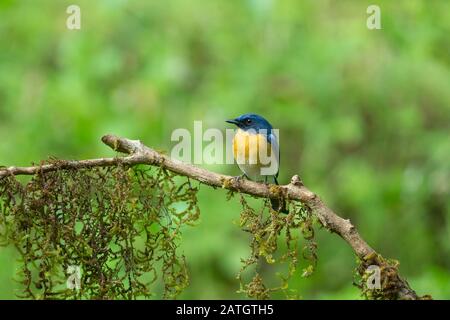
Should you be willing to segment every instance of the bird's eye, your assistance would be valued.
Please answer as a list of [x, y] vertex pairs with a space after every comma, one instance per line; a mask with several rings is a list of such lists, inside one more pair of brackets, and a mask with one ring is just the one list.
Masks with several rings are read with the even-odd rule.
[[251, 124], [252, 122], [252, 120], [250, 119], [246, 119], [246, 124]]

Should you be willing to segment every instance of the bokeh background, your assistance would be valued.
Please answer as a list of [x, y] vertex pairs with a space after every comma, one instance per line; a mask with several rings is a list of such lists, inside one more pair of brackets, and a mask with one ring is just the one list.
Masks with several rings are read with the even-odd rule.
[[[285, 183], [296, 173], [333, 208], [356, 225], [365, 239], [385, 256], [399, 259], [401, 273], [420, 294], [432, 294], [435, 298], [450, 299], [450, 4], [447, 0], [356, 1], [294, 0], [194, 0], [143, 1], [109, 0], [99, 1], [1, 0], [0, 8], [0, 165], [26, 165], [50, 157], [80, 159], [115, 155], [98, 140], [106, 132], [141, 140], [157, 149], [171, 150], [170, 133], [177, 128], [192, 128], [194, 120], [202, 120], [204, 127], [228, 128], [223, 120], [248, 112], [256, 112], [268, 118], [281, 131], [282, 165], [279, 182]], [[200, 189], [201, 222], [197, 227], [185, 229], [181, 248], [187, 257], [192, 283], [180, 298], [241, 298], [235, 277], [240, 267], [240, 259], [248, 254], [248, 236], [235, 224], [240, 212], [239, 200], [226, 201], [225, 190]], [[317, 235], [319, 261], [316, 272], [308, 280], [296, 275], [290, 284], [306, 299], [358, 299], [360, 291], [351, 284], [356, 259], [349, 247], [335, 235], [319, 229]], [[13, 279], [17, 266], [14, 248], [0, 248], [0, 298], [13, 298], [18, 285]], [[66, 29], [67, 8], [71, 3], [81, 6], [81, 31]], [[372, 3], [381, 7], [382, 30], [368, 30], [366, 9]], [[209, 166], [217, 172], [236, 175], [240, 172], [235, 165]]]

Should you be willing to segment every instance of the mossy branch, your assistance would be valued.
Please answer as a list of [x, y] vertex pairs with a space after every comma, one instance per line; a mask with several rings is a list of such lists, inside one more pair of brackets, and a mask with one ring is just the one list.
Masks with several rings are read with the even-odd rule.
[[[357, 269], [362, 277], [365, 273], [366, 267], [370, 265], [379, 265], [382, 271], [382, 284], [390, 291], [378, 296], [382, 298], [399, 299], [421, 299], [403, 278], [398, 274], [396, 265], [381, 257], [360, 235], [350, 220], [342, 218], [324, 204], [320, 197], [305, 187], [298, 175], [294, 175], [289, 184], [280, 186], [268, 185], [247, 180], [238, 180], [233, 177], [216, 173], [173, 159], [146, 146], [138, 140], [132, 140], [111, 135], [106, 135], [101, 138], [104, 143], [116, 151], [128, 154], [128, 156], [117, 158], [105, 158], [74, 161], [60, 160], [54, 163], [28, 167], [8, 167], [0, 169], [0, 178], [10, 175], [33, 175], [38, 173], [54, 171], [62, 169], [78, 169], [114, 166], [120, 164], [132, 165], [143, 164], [160, 167], [182, 176], [188, 177], [210, 186], [222, 188], [263, 198], [278, 198], [282, 196], [292, 201], [298, 201], [309, 207], [323, 226], [331, 232], [336, 233], [349, 244], [361, 262], [360, 268]], [[383, 270], [390, 270], [387, 274], [383, 274]]]

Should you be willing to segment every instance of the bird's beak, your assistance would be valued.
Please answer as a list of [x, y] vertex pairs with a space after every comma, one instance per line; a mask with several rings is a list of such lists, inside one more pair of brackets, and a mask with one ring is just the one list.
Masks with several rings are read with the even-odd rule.
[[227, 123], [229, 123], [233, 124], [238, 125], [239, 122], [235, 119], [230, 119], [232, 120], [226, 120]]

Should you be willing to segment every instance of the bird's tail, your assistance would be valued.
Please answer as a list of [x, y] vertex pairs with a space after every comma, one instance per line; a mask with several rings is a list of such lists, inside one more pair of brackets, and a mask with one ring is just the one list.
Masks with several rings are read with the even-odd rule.
[[[283, 214], [288, 214], [289, 212], [287, 208], [285, 199], [281, 197], [282, 198], [271, 198], [270, 200], [272, 209], [278, 212], [285, 213]], [[280, 185], [279, 184], [275, 175], [274, 177], [274, 181], [276, 185]]]
[[272, 209], [278, 212], [285, 213], [283, 214], [287, 214], [289, 213], [286, 206], [286, 202], [284, 198], [271, 198], [270, 200]]

